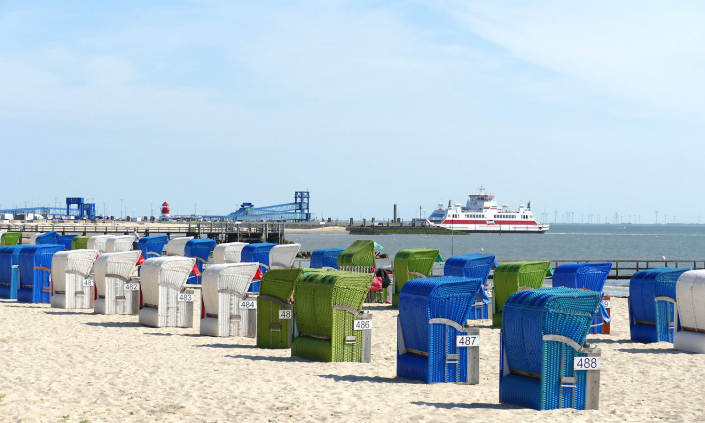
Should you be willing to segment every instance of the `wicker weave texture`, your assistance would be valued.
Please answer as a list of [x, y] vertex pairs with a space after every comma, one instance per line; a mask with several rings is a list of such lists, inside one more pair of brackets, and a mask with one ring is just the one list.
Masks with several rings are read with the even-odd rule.
[[[450, 320], [461, 326], [470, 318], [477, 294], [480, 292], [483, 280], [478, 278], [474, 279], [454, 276], [413, 279], [407, 282], [399, 295], [399, 317], [405, 348], [415, 351], [400, 355], [397, 360], [397, 375], [404, 378], [421, 380], [427, 383], [458, 382], [467, 380], [467, 348], [458, 348], [455, 341], [459, 332], [454, 327], [442, 324], [430, 324], [429, 319], [442, 318]], [[457, 363], [446, 363], [446, 354], [460, 354]], [[415, 352], [427, 353], [427, 357]]]
[[107, 239], [111, 237], [110, 235], [96, 235], [90, 237], [87, 242], [87, 249], [95, 250], [102, 254], [106, 252]]
[[491, 301], [485, 289], [486, 283], [492, 268], [498, 266], [494, 255], [476, 254], [466, 254], [452, 257], [445, 261], [444, 270], [444, 276], [461, 276], [469, 278], [479, 278], [483, 280], [483, 285], [481, 290], [476, 299], [472, 315], [469, 319], [476, 320], [489, 318], [489, 308], [491, 305]]
[[[598, 292], [602, 292], [607, 278], [610, 272], [612, 266], [612, 262], [597, 262], [593, 263], [565, 264], [557, 267], [554, 272], [552, 279], [552, 285], [555, 287], [562, 287], [583, 289], [587, 289]], [[602, 327], [603, 323], [609, 323], [610, 319], [605, 307], [601, 302], [599, 311], [592, 324], [589, 333], [602, 333]]]
[[[137, 314], [139, 303], [139, 291], [125, 291], [125, 286], [130, 280], [140, 255], [139, 251], [128, 251], [126, 252], [104, 253], [97, 258], [94, 264], [95, 287], [98, 297], [94, 305], [95, 312], [103, 314], [121, 314], [130, 315]], [[119, 302], [117, 297], [124, 297]]]
[[495, 307], [493, 317], [493, 325], [497, 327], [502, 326], [502, 312], [505, 302], [510, 295], [519, 290], [520, 287], [525, 287], [537, 289], [542, 287], [545, 277], [550, 268], [550, 262], [546, 261], [528, 261], [524, 262], [514, 262], [501, 264], [495, 269], [493, 283], [494, 281], [494, 295]]
[[52, 294], [51, 301], [52, 307], [71, 309], [84, 309], [91, 308], [92, 288], [88, 286], [83, 286], [83, 282], [91, 272], [96, 256], [95, 252], [91, 250], [77, 250], [75, 251], [62, 251], [55, 253], [52, 259], [52, 269], [51, 273], [52, 281]]
[[[292, 343], [292, 355], [318, 360], [339, 362], [348, 361], [358, 362], [362, 360], [362, 336], [353, 329], [355, 316], [347, 311], [332, 309], [334, 305], [348, 306], [359, 312], [374, 276], [370, 274], [336, 271], [305, 274], [297, 283], [294, 306], [298, 329], [301, 335], [295, 338]], [[346, 336], [355, 336], [355, 342], [346, 342]]]
[[121, 252], [133, 250], [132, 249], [134, 238], [132, 235], [121, 235], [117, 236], [111, 236], [106, 240], [105, 247], [105, 252]]
[[310, 263], [311, 268], [318, 268], [329, 267], [335, 269], [339, 269], [338, 262], [337, 264], [338, 256], [345, 250], [341, 248], [334, 248], [332, 249], [319, 249], [314, 251], [311, 256]]
[[375, 249], [374, 241], [368, 240], [357, 240], [349, 247], [339, 254], [337, 261], [338, 267], [349, 266], [356, 266], [371, 267], [376, 266]]
[[11, 246], [4, 246], [0, 247], [0, 298], [13, 299], [17, 299], [19, 270], [18, 268], [20, 252], [24, 246], [20, 245], [13, 245]]
[[296, 281], [300, 278], [304, 271], [303, 269], [276, 269], [266, 273], [263, 277], [260, 286], [260, 295], [258, 299], [257, 318], [257, 347], [262, 348], [289, 348], [291, 342], [289, 335], [291, 331], [289, 326], [293, 325], [294, 319], [279, 319], [279, 311], [284, 308], [278, 303], [265, 298], [269, 296], [275, 298], [291, 307], [291, 300], [296, 288]]
[[689, 269], [661, 268], [640, 271], [635, 273], [630, 280], [629, 291], [629, 302], [630, 334], [633, 341], [645, 343], [660, 342], [673, 342], [673, 330], [669, 328], [669, 323], [674, 321], [674, 307], [672, 303], [664, 301], [656, 301], [655, 297], [665, 297], [676, 299], [676, 288], [679, 277]]
[[17, 294], [17, 299], [19, 302], [40, 303], [49, 303], [51, 291], [50, 282], [50, 275], [53, 255], [57, 252], [64, 250], [63, 245], [58, 245], [44, 244], [42, 245], [30, 245], [25, 247], [20, 250], [19, 263], [19, 288]]
[[[568, 408], [585, 409], [586, 372], [575, 372], [572, 365], [574, 357], [585, 354], [576, 352], [573, 348], [560, 342], [543, 340], [543, 335], [558, 335], [566, 337], [579, 345], [583, 345], [587, 336], [588, 330], [602, 297], [602, 293], [560, 287], [515, 292], [504, 303], [502, 334], [502, 349], [506, 357], [508, 367], [511, 374], [500, 378], [500, 401], [541, 410], [560, 408]], [[576, 389], [561, 387], [561, 377], [577, 377]], [[540, 376], [539, 380], [516, 372], [526, 372]]]

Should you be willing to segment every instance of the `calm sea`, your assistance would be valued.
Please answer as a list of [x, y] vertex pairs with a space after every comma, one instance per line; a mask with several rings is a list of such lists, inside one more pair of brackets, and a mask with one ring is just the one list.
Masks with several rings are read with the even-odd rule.
[[[302, 244], [301, 251], [311, 251], [321, 248], [345, 248], [358, 239], [372, 239], [383, 246], [383, 252], [392, 257], [401, 249], [412, 248], [438, 248], [444, 258], [459, 254], [476, 253], [494, 254], [499, 261], [534, 260], [661, 260], [663, 256], [670, 260], [705, 260], [705, 225], [582, 225], [552, 224], [549, 232], [544, 234], [474, 234], [453, 236], [443, 235], [406, 235], [355, 236], [344, 234], [288, 234], [286, 239]], [[612, 295], [623, 295], [627, 281], [607, 281], [611, 288], [605, 290]]]

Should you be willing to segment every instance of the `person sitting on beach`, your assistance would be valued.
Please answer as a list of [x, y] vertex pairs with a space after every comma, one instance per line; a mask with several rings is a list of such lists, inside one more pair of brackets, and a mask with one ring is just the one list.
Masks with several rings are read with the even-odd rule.
[[138, 230], [135, 226], [134, 230], [133, 234], [132, 234], [134, 238], [133, 243], [133, 250], [138, 250], [138, 243], [140, 239], [140, 237], [138, 233]]

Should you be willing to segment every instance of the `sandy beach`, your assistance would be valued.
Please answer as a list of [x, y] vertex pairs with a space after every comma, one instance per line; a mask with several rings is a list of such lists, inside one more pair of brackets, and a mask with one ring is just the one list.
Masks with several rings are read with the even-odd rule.
[[567, 419], [574, 421], [635, 421], [658, 420], [689, 421], [705, 418], [705, 400], [699, 394], [705, 390], [705, 367], [702, 356], [674, 351], [668, 343], [644, 345], [628, 341], [627, 299], [613, 299], [613, 335], [591, 335], [589, 339], [603, 349], [600, 411], [559, 410], [540, 412], [498, 403], [498, 374], [499, 330], [490, 328], [489, 321], [481, 321], [481, 385], [423, 384], [396, 378], [396, 310], [380, 305], [368, 305], [374, 317], [372, 363], [321, 363], [290, 357], [290, 350], [267, 350], [255, 348], [253, 339], [200, 337], [197, 329], [157, 329], [140, 326], [136, 317], [95, 315], [88, 311], [57, 310], [43, 304], [20, 304], [10, 300], [0, 300], [0, 354], [3, 363], [0, 381], [0, 421], [45, 422], [124, 422], [331, 421], [551, 421]]

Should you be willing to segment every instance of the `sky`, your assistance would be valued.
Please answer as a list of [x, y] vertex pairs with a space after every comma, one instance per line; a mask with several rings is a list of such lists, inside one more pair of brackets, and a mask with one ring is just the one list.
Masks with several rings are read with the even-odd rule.
[[311, 191], [311, 212], [320, 218], [391, 218], [394, 203], [403, 219], [427, 215], [441, 202], [461, 203], [481, 185], [513, 208], [530, 200], [534, 214], [550, 223], [570, 211], [576, 223], [590, 214], [651, 222], [659, 209], [659, 221], [696, 222], [705, 209], [700, 170], [705, 151], [705, 6], [702, 2], [606, 1], [580, 2], [494, 2], [439, 0], [395, 1], [179, 1], [25, 2], [0, 0], [0, 156], [2, 173], [1, 208], [27, 204], [51, 205], [73, 195], [93, 199], [100, 213], [119, 215], [121, 198], [128, 214], [145, 215], [167, 200], [175, 214], [229, 214], [245, 201], [261, 206], [292, 202], [295, 190]]

